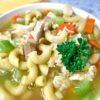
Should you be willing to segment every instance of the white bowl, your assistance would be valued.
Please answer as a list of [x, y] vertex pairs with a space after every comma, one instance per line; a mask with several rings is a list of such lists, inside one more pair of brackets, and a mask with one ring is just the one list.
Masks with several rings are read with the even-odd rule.
[[[24, 11], [36, 9], [46, 8], [53, 9], [62, 9], [64, 6], [64, 4], [56, 3], [37, 3], [33, 4], [27, 4], [27, 5], [16, 8], [5, 13], [0, 16], [0, 23], [3, 22], [4, 22], [8, 19], [13, 15], [23, 13]], [[76, 14], [80, 15], [81, 17], [86, 18], [89, 16], [90, 17], [95, 18], [96, 22], [95, 20], [95, 24], [99, 27], [100, 30], [100, 20], [95, 17], [89, 13], [78, 8], [74, 7], [73, 8]]]

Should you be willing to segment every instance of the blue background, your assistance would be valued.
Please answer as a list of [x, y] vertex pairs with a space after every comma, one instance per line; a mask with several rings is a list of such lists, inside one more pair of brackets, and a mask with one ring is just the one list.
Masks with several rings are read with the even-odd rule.
[[100, 19], [100, 0], [51, 0], [49, 1], [53, 2], [66, 3], [71, 4], [71, 5], [82, 9], [92, 14], [98, 18]]

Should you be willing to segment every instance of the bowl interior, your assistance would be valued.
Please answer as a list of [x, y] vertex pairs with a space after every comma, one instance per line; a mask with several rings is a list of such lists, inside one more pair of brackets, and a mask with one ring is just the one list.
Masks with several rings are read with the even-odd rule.
[[[5, 21], [10, 19], [9, 18], [13, 15], [23, 13], [25, 11], [36, 9], [47, 9], [45, 8], [54, 9], [63, 9], [64, 5], [65, 4], [55, 3], [37, 3], [33, 4], [30, 4], [16, 8], [7, 12], [0, 16], [0, 23], [3, 22], [7, 22]], [[87, 12], [84, 11], [78, 8], [74, 7], [73, 8], [75, 12], [75, 13], [84, 18], [90, 17], [95, 18], [96, 22], [95, 20], [95, 24], [100, 28], [100, 20], [95, 17]]]

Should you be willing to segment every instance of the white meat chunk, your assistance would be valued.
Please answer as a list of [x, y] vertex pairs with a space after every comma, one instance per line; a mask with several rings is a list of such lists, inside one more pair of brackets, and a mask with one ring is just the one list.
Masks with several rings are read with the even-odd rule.
[[74, 73], [76, 74], [72, 74], [69, 78], [69, 80], [73, 80], [71, 81], [76, 80], [83, 80], [85, 77], [83, 73]]
[[42, 21], [37, 21], [37, 22], [33, 31], [30, 32], [30, 33], [33, 37], [36, 44], [39, 40], [39, 39], [41, 36], [44, 24], [44, 22]]
[[87, 73], [86, 72], [86, 77], [89, 77], [87, 78], [91, 81], [93, 81], [93, 79], [97, 72], [96, 66], [94, 65], [90, 66], [90, 67]]
[[54, 87], [62, 91], [63, 90], [69, 87], [70, 85], [70, 83], [68, 79], [64, 76], [62, 75], [64, 74], [60, 74], [60, 75], [54, 77], [53, 82]]
[[43, 30], [46, 31], [50, 28], [51, 28], [52, 22], [51, 18], [47, 16], [44, 18], [44, 26]]
[[32, 23], [28, 25], [15, 24], [12, 26], [14, 30], [10, 33], [15, 34], [21, 35], [26, 34], [27, 34], [31, 31], [32, 31], [35, 26], [36, 23], [34, 23], [36, 22]]
[[44, 30], [48, 30], [48, 29], [50, 25], [48, 22], [50, 21], [50, 18], [49, 17], [45, 17], [43, 21], [37, 21], [36, 26], [35, 24], [34, 30], [29, 33], [33, 36], [34, 40], [34, 44], [35, 42], [37, 44], [39, 41], [40, 36], [41, 37], [43, 29]]
[[93, 79], [96, 73], [97, 72], [96, 67], [97, 66], [93, 65], [91, 66], [90, 66], [87, 72], [76, 73], [71, 75], [69, 78], [69, 80], [73, 80], [71, 81], [75, 80], [79, 80], [88, 79], [91, 81], [93, 81]]

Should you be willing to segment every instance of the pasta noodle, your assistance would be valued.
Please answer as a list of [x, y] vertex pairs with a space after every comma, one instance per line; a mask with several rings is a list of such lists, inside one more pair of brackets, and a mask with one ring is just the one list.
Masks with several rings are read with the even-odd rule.
[[28, 74], [27, 76], [23, 76], [21, 82], [21, 84], [25, 85], [29, 85], [30, 83], [34, 82], [38, 75], [38, 70], [37, 65], [36, 65], [30, 61], [30, 57], [27, 62]]
[[27, 66], [27, 62], [23, 61], [21, 61], [20, 64], [20, 69], [23, 70], [27, 70], [28, 69]]
[[38, 11], [34, 11], [36, 10], [32, 11], [26, 12], [25, 21], [26, 24], [28, 24], [32, 21], [32, 17], [33, 19], [35, 15], [37, 17], [35, 18], [40, 18], [42, 16], [40, 12]]
[[27, 87], [21, 84], [20, 84], [17, 86], [13, 86], [11, 82], [12, 81], [6, 81], [5, 84], [6, 89], [12, 94], [15, 95], [20, 95], [25, 92], [25, 91]]
[[23, 76], [19, 85], [16, 87], [10, 84], [12, 83], [10, 81], [6, 81], [5, 84], [6, 89], [12, 94], [15, 95], [21, 95], [24, 91], [25, 93], [25, 91], [27, 87], [27, 85], [28, 85], [33, 82], [34, 82], [37, 76], [38, 72], [37, 66], [34, 64], [29, 61], [31, 60], [28, 60], [27, 65], [29, 73], [27, 76]]
[[18, 49], [14, 49], [11, 53], [10, 51], [9, 58], [9, 62], [15, 67], [19, 67], [19, 60], [18, 55], [21, 55], [23, 53], [22, 50], [17, 48]]
[[43, 91], [44, 96], [45, 100], [59, 100], [54, 93], [53, 85], [51, 81], [49, 81], [44, 88]]
[[0, 69], [2, 69], [6, 71], [10, 71], [14, 68], [13, 67], [10, 63], [8, 58], [7, 57], [5, 58], [0, 58]]
[[[50, 31], [47, 31], [45, 32], [45, 37], [49, 42], [51, 42], [51, 43], [60, 43], [66, 40], [67, 40], [66, 36], [67, 37], [67, 34], [64, 34], [65, 32], [59, 33], [60, 35], [55, 36], [55, 35], [52, 34]], [[63, 34], [62, 34], [63, 33]]]
[[0, 57], [3, 58], [8, 56], [8, 54], [6, 53], [0, 53]]
[[[42, 54], [40, 55], [38, 55], [36, 51], [33, 51], [30, 55], [30, 59], [33, 63], [38, 64], [43, 64], [47, 62], [51, 55], [52, 49], [53, 46], [51, 45], [40, 45], [40, 47], [42, 50]], [[48, 48], [48, 49], [47, 50], [47, 48]]]
[[35, 81], [36, 86], [40, 86], [41, 87], [45, 86], [46, 82], [46, 76], [42, 75], [40, 76], [38, 76]]
[[77, 15], [76, 16], [70, 17], [64, 17], [67, 23], [68, 22], [76, 22], [80, 21], [81, 17]]
[[49, 69], [48, 65], [44, 64], [40, 65], [39, 66], [40, 71], [43, 75], [47, 75], [49, 70]]
[[12, 97], [6, 92], [4, 90], [1, 86], [0, 88], [0, 100], [13, 100], [15, 98]]

